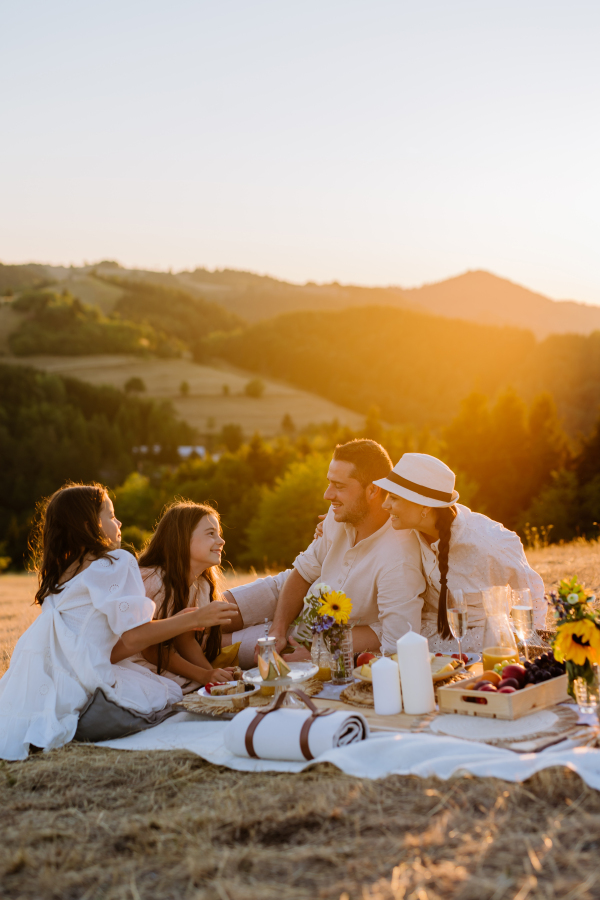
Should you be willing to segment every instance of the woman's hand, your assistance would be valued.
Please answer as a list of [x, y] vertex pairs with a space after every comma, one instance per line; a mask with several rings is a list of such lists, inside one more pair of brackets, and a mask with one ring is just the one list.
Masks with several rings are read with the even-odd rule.
[[314, 539], [317, 539], [323, 536], [323, 520], [326, 518], [326, 514], [318, 516], [319, 521], [316, 527], [314, 535]]
[[200, 608], [191, 607], [181, 611], [171, 618], [183, 615], [187, 617], [185, 621], [185, 627], [181, 631], [201, 631], [208, 627], [225, 625], [230, 623], [233, 615], [238, 610], [236, 605], [220, 601], [216, 601]]

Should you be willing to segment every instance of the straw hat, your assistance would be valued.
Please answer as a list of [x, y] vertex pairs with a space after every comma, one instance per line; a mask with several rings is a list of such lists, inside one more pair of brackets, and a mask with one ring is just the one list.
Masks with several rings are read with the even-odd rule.
[[389, 492], [419, 505], [433, 507], [447, 507], [452, 505], [460, 498], [455, 488], [455, 476], [451, 469], [438, 459], [429, 455], [417, 453], [405, 453], [397, 464], [386, 477], [372, 482], [376, 485]]

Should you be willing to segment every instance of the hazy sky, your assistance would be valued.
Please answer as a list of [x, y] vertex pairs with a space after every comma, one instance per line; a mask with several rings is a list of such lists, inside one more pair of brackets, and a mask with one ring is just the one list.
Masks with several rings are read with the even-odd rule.
[[0, 261], [74, 263], [110, 258], [147, 268], [235, 267], [291, 279], [413, 286], [483, 267], [551, 296], [600, 303], [600, 3], [571, 0], [224, 0], [103, 0], [97, 3], [59, 0], [0, 0]]

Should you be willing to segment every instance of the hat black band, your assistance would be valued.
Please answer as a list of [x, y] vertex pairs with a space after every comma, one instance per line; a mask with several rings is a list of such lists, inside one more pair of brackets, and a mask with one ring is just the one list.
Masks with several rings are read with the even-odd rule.
[[387, 480], [391, 481], [413, 492], [421, 495], [427, 498], [448, 502], [452, 501], [453, 494], [432, 489], [412, 482], [398, 475], [392, 470], [388, 476], [386, 476]]

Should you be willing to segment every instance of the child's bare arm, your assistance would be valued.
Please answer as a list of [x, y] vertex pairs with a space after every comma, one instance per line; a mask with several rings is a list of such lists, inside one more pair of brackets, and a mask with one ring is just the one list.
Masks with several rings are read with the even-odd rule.
[[[179, 654], [176, 649], [171, 648], [167, 660], [163, 651], [162, 669], [204, 685], [210, 682], [224, 682], [232, 680], [233, 670], [229, 668], [221, 669], [213, 669], [207, 661], [207, 668], [194, 665]], [[157, 666], [158, 660], [158, 647], [150, 647], [141, 652], [143, 657]]]
[[176, 650], [184, 659], [193, 664], [202, 668], [212, 669], [211, 663], [207, 659], [200, 644], [193, 633], [187, 633], [176, 637], [173, 643]]

